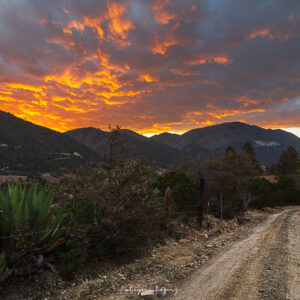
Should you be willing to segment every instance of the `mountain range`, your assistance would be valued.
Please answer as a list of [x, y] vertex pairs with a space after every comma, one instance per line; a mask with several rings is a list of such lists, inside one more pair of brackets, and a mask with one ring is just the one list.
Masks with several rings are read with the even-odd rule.
[[[250, 142], [255, 150], [258, 161], [264, 165], [269, 165], [276, 162], [282, 152], [286, 150], [289, 146], [293, 146], [300, 153], [300, 138], [288, 132], [278, 129], [265, 129], [260, 127], [239, 122], [230, 122], [191, 130], [183, 134], [162, 133], [148, 138], [129, 130], [120, 130], [128, 139], [129, 151], [138, 156], [142, 155], [152, 162], [163, 162], [167, 164], [174, 163], [181, 157], [185, 156], [194, 158], [203, 161], [213, 158], [215, 156], [222, 154], [229, 145], [233, 146], [237, 151], [241, 151], [246, 141]], [[103, 153], [105, 150], [105, 140], [109, 133], [95, 128], [80, 128], [65, 133], [73, 138], [78, 142], [85, 145], [98, 153]]]
[[[251, 142], [260, 164], [267, 165], [277, 162], [279, 155], [291, 145], [300, 153], [300, 138], [283, 130], [264, 129], [260, 127], [239, 122], [230, 122], [191, 130], [183, 134], [162, 133], [148, 138], [133, 131], [121, 128], [121, 134], [126, 137], [129, 154], [134, 158], [141, 156], [145, 157], [148, 163], [163, 167], [176, 163], [183, 157], [190, 157], [202, 161], [207, 160], [223, 153], [230, 144], [239, 152], [242, 148], [243, 144], [247, 141]], [[76, 129], [64, 133], [60, 133], [41, 126], [35, 125], [6, 112], [0, 111], [0, 171], [5, 169], [22, 170], [56, 170], [62, 167], [74, 168], [84, 163], [97, 165], [106, 149], [105, 142], [110, 133], [93, 127]]]
[[300, 138], [293, 134], [280, 129], [265, 129], [260, 127], [239, 122], [232, 122], [201, 128], [191, 130], [181, 135], [176, 134], [164, 133], [152, 137], [151, 139], [167, 145], [169, 145], [183, 152], [188, 155], [196, 158], [205, 160], [210, 158], [214, 155], [223, 153], [224, 151], [229, 145], [235, 148], [236, 150], [241, 151], [244, 144], [247, 140], [251, 143], [256, 153], [256, 157], [261, 164], [268, 165], [277, 162], [279, 155], [290, 146], [293, 146], [300, 154]]
[[[121, 129], [121, 135], [125, 137], [126, 143], [128, 150], [129, 156], [132, 158], [144, 157], [149, 163], [163, 167], [167, 167], [168, 165], [176, 163], [180, 158], [185, 155], [183, 152], [169, 145], [150, 139], [131, 130]], [[106, 151], [106, 146], [105, 142], [108, 137], [110, 132], [103, 131], [95, 128], [89, 127], [91, 128], [85, 128], [77, 129], [69, 131], [64, 134], [73, 138], [73, 139], [82, 144], [93, 150], [97, 153], [101, 155]]]

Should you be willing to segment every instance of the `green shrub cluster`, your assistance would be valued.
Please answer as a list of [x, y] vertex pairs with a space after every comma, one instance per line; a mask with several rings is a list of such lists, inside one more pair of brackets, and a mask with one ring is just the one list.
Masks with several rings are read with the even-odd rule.
[[59, 184], [59, 188], [56, 195], [59, 200], [65, 204], [68, 214], [66, 220], [71, 232], [81, 240], [85, 242], [86, 250], [86, 254], [92, 253], [101, 258], [107, 255], [133, 254], [139, 251], [142, 244], [146, 239], [158, 230], [160, 209], [161, 204], [158, 196], [151, 187], [154, 176], [153, 170], [139, 161], [128, 161], [123, 165], [115, 167], [110, 171], [103, 170], [100, 175], [96, 175], [85, 170], [81, 170], [74, 178], [66, 178]]
[[171, 189], [171, 212], [176, 214], [180, 213], [182, 215], [195, 215], [196, 211], [197, 199], [197, 184], [187, 177], [184, 173], [180, 172], [172, 171], [168, 171], [163, 174], [156, 179], [153, 185], [153, 188], [157, 189], [159, 193], [160, 197], [163, 197], [165, 192], [168, 187]]
[[275, 182], [271, 182], [263, 178], [256, 178], [252, 179], [249, 183], [249, 188], [251, 192], [255, 197], [254, 201], [251, 203], [251, 207], [256, 208], [271, 207], [283, 205], [300, 205], [300, 191], [297, 187], [295, 182], [292, 178], [284, 176], [285, 177], [279, 177]]

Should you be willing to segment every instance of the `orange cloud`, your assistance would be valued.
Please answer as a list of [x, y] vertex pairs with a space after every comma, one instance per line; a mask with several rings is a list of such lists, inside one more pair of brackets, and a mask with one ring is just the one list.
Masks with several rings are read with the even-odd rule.
[[101, 18], [89, 18], [85, 16], [83, 16], [83, 18], [85, 25], [96, 30], [96, 31], [101, 38], [103, 38], [104, 34], [104, 32], [101, 26], [101, 22], [102, 22]]
[[213, 60], [215, 63], [220, 64], [228, 64], [232, 63], [232, 60], [227, 58], [228, 57], [214, 57]]
[[248, 38], [253, 39], [260, 36], [263, 37], [267, 37], [265, 36], [272, 37], [272, 35], [270, 35], [270, 29], [261, 29], [256, 31], [255, 31], [248, 36], [250, 37]]
[[190, 65], [195, 65], [204, 64], [208, 63], [208, 60], [203, 58], [199, 58], [201, 59], [197, 59], [186, 61], [185, 64]]
[[225, 65], [229, 64], [233, 62], [233, 59], [223, 56], [217, 56], [215, 57], [199, 58], [186, 61], [185, 64], [193, 66], [194, 65], [198, 65], [214, 63], [218, 64]]
[[41, 92], [44, 90], [40, 87], [37, 87], [29, 85], [18, 83], [8, 83], [7, 86], [13, 89], [17, 89], [26, 90], [34, 92]]
[[168, 11], [167, 9], [168, 3], [169, 5], [169, 0], [156, 0], [154, 3], [153, 8], [155, 19], [158, 22], [162, 24], [168, 24], [173, 18], [174, 20], [176, 16]]
[[159, 80], [158, 78], [152, 75], [148, 74], [141, 74], [138, 79], [140, 81], [144, 81], [149, 83], [152, 82], [158, 82]]
[[110, 21], [110, 26], [111, 32], [112, 32], [117, 35], [123, 39], [126, 39], [128, 31], [135, 28], [135, 27], [130, 19], [126, 18], [124, 15], [126, 11], [126, 5], [121, 3], [112, 2], [112, 3], [108, 5], [108, 17]]
[[83, 31], [85, 27], [86, 26], [82, 23], [78, 22], [74, 20], [70, 21], [67, 27], [63, 28], [63, 32], [66, 34], [72, 34], [72, 28], [74, 28], [80, 31]]
[[267, 37], [271, 40], [277, 39], [281, 41], [285, 41], [289, 39], [292, 35], [292, 33], [290, 32], [286, 32], [276, 31], [271, 33], [271, 30], [269, 29], [263, 29], [255, 31], [253, 33], [249, 34], [248, 38], [250, 39], [254, 39], [257, 37]]
[[182, 76], [190, 76], [197, 75], [199, 73], [196, 69], [196, 71], [190, 70], [186, 68], [178, 67], [174, 68], [171, 68], [170, 71], [174, 74], [176, 74]]
[[167, 37], [165, 40], [159, 41], [161, 40], [155, 40], [155, 45], [152, 50], [152, 53], [157, 54], [165, 55], [169, 47], [177, 44], [178, 43], [176, 39], [175, 38], [170, 36], [171, 37]]

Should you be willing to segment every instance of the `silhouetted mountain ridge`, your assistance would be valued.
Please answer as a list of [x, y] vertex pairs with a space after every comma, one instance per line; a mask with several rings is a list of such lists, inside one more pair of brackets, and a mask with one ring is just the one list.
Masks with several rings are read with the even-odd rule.
[[26, 121], [6, 112], [0, 111], [0, 171], [6, 169], [15, 170], [34, 171], [57, 170], [62, 167], [66, 167], [70, 168], [77, 167], [86, 162], [97, 162], [99, 159], [98, 155], [87, 147], [77, 142], [73, 139], [63, 134], [35, 124]]
[[240, 151], [247, 140], [253, 145], [258, 160], [263, 164], [270, 164], [276, 162], [281, 154], [287, 147], [292, 146], [300, 153], [300, 139], [291, 133], [278, 129], [265, 129], [260, 127], [239, 122], [230, 122], [201, 128], [193, 129], [181, 135], [168, 135], [162, 134], [151, 137], [154, 140], [167, 145], [172, 146], [188, 155], [198, 158], [207, 159], [211, 157], [215, 154], [221, 154], [230, 145]]
[[[127, 129], [121, 129], [121, 133], [127, 140], [130, 157], [135, 158], [143, 156], [149, 163], [164, 167], [178, 163], [181, 157], [187, 156], [203, 161], [223, 153], [230, 144], [239, 152], [247, 140], [252, 143], [258, 159], [261, 163], [266, 165], [277, 162], [279, 155], [291, 145], [300, 153], [300, 139], [296, 136], [283, 130], [264, 129], [257, 126], [238, 122], [230, 122], [191, 130], [183, 134], [162, 133], [149, 138]], [[0, 170], [7, 168], [11, 169], [38, 170], [56, 170], [62, 167], [76, 167], [87, 162], [96, 165], [102, 155], [106, 150], [105, 142], [110, 132], [91, 127], [72, 130], [63, 134], [31, 123], [16, 117], [11, 114], [0, 111]]]
[[[237, 151], [241, 151], [244, 144], [247, 141], [251, 142], [256, 153], [258, 161], [263, 164], [268, 165], [277, 161], [281, 153], [287, 149], [287, 147], [292, 146], [300, 153], [300, 139], [296, 136], [283, 130], [277, 129], [265, 129], [254, 125], [250, 125], [240, 122], [230, 122], [201, 128], [193, 129], [181, 135], [166, 132], [147, 138], [130, 130], [120, 130], [129, 139], [129, 143], [130, 152], [135, 154], [136, 156], [143, 155], [150, 161], [160, 162], [162, 164], [176, 163], [179, 157], [188, 156], [204, 161], [218, 155], [222, 154], [229, 145], [233, 146]], [[101, 155], [105, 150], [105, 139], [109, 133], [93, 128], [86, 128], [84, 129], [78, 129], [65, 133], [72, 137], [77, 141], [89, 147]]]
[[[121, 134], [125, 137], [126, 145], [128, 149], [129, 155], [132, 158], [144, 157], [148, 163], [154, 164], [159, 166], [166, 167], [171, 164], [175, 164], [178, 160], [179, 162], [180, 157], [184, 155], [182, 151], [176, 149], [176, 148], [151, 140], [144, 136], [134, 132], [134, 131], [123, 129], [121, 129]], [[93, 150], [100, 155], [107, 151], [105, 142], [110, 133], [99, 129], [93, 128], [80, 128], [82, 129], [77, 129], [66, 132], [65, 134], [73, 138], [78, 142], [83, 144]]]

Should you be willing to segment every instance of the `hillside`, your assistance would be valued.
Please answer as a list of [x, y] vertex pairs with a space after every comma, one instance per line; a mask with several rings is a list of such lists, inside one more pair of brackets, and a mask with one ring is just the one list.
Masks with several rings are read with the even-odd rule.
[[[122, 129], [121, 133], [126, 137], [130, 158], [145, 157], [149, 163], [163, 167], [175, 164], [184, 156], [189, 156], [203, 161], [220, 154], [230, 145], [240, 151], [247, 140], [251, 142], [260, 163], [267, 165], [277, 162], [280, 155], [287, 147], [292, 146], [300, 153], [300, 139], [296, 136], [282, 130], [263, 129], [259, 127], [238, 122], [234, 122], [194, 129], [181, 135], [168, 133], [164, 133], [148, 138], [128, 129]], [[103, 131], [92, 127], [77, 129], [62, 134], [44, 127], [35, 125], [0, 110], [0, 171], [7, 170], [32, 171], [57, 170], [62, 167], [75, 168], [86, 162], [95, 163], [99, 161], [100, 157], [106, 150], [105, 140], [109, 136], [109, 132]]]
[[[126, 139], [126, 143], [129, 152], [129, 156], [132, 158], [144, 157], [148, 163], [163, 167], [167, 167], [169, 165], [177, 162], [183, 154], [181, 151], [175, 148], [149, 139], [130, 130], [121, 129], [122, 134]], [[106, 147], [105, 140], [109, 136], [109, 132], [104, 131], [94, 128], [88, 127], [90, 128], [85, 128], [77, 129], [70, 131], [66, 132], [65, 135], [69, 136], [78, 142], [88, 147], [93, 150], [100, 155], [106, 151]]]
[[239, 122], [233, 122], [201, 128], [194, 129], [183, 134], [182, 135], [165, 133], [151, 137], [150, 139], [175, 148], [191, 156], [202, 159], [209, 159], [215, 154], [220, 154], [230, 145], [239, 150], [241, 150], [244, 143], [248, 140], [253, 146], [257, 156], [257, 158], [261, 163], [266, 165], [277, 162], [280, 155], [287, 147], [292, 146], [300, 153], [300, 140], [297, 136], [282, 130], [278, 130], [266, 129], [251, 125]]
[[[222, 153], [229, 145], [233, 146], [236, 150], [241, 151], [244, 144], [247, 140], [251, 143], [261, 164], [268, 165], [276, 162], [283, 151], [292, 146], [300, 153], [300, 140], [297, 136], [282, 130], [278, 130], [266, 129], [251, 125], [239, 122], [233, 122], [201, 128], [191, 130], [181, 135], [178, 134], [164, 133], [147, 138], [132, 131], [123, 129], [121, 131], [128, 141], [128, 145], [129, 151], [132, 157], [144, 156], [149, 162], [164, 166], [177, 162], [180, 157], [187, 156], [195, 158], [204, 161]], [[110, 133], [94, 128], [89, 127], [70, 131], [65, 133], [73, 138], [78, 142], [83, 144], [99, 154], [106, 151], [105, 140]]]
[[14, 116], [6, 112], [0, 111], [0, 170], [3, 171], [7, 169], [11, 170], [28, 171], [50, 171], [57, 170], [62, 167], [66, 167], [70, 168], [77, 167], [86, 162], [94, 162], [98, 160], [98, 156], [84, 145], [78, 143], [71, 138], [58, 132], [49, 129], [44, 127], [35, 125]]

